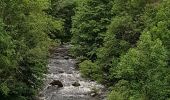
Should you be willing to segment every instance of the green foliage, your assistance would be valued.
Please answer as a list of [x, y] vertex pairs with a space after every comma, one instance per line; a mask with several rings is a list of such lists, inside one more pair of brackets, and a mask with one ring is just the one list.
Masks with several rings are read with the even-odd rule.
[[100, 78], [101, 80], [101, 75], [100, 68], [94, 63], [88, 60], [86, 60], [81, 63], [80, 64], [80, 71], [84, 77], [90, 78], [96, 80], [101, 81]]
[[169, 96], [170, 96], [169, 92], [170, 82], [168, 81], [170, 73], [169, 72], [169, 63], [168, 65], [169, 57], [169, 49], [168, 45], [169, 41], [168, 20], [169, 18], [164, 16], [168, 16], [169, 12], [167, 9], [168, 9], [169, 5], [169, 1], [162, 1], [159, 6], [157, 2], [148, 5], [145, 9], [144, 15], [141, 17], [144, 22], [144, 26], [146, 27], [142, 35], [141, 37], [140, 35], [140, 40], [135, 48], [130, 48], [126, 54], [122, 55], [119, 57], [119, 61], [116, 67], [114, 63], [110, 66], [115, 66], [110, 69], [111, 74], [109, 78], [117, 80], [119, 80], [114, 87], [112, 93], [107, 97], [111, 100], [121, 99], [126, 100], [165, 100], [170, 98]]
[[109, 26], [105, 36], [103, 46], [97, 49], [97, 64], [102, 67], [103, 74], [103, 78], [107, 78], [104, 80], [111, 81], [116, 81], [116, 79], [111, 78], [107, 77], [111, 75], [110, 69], [116, 67], [120, 60], [120, 57], [125, 54], [128, 50], [129, 49], [135, 47], [137, 42], [139, 39], [140, 35], [143, 30], [145, 26], [143, 24], [142, 15], [144, 12], [146, 4], [147, 3], [143, 0], [131, 1], [133, 0], [114, 0], [112, 10], [113, 17], [112, 18], [111, 23]]
[[72, 49], [73, 54], [76, 56], [83, 56], [87, 57], [92, 60], [95, 60], [96, 58], [96, 49], [101, 46], [103, 42], [103, 38], [107, 29], [107, 26], [110, 22], [111, 16], [112, 18], [111, 14], [112, 0], [77, 0], [76, 3], [77, 5], [75, 9], [75, 16], [73, 16], [72, 32], [73, 36], [72, 39], [72, 43], [74, 46]]
[[49, 47], [52, 43], [51, 39], [59, 39], [63, 42], [67, 42], [71, 40], [73, 46], [71, 50], [74, 56], [78, 57], [81, 63], [79, 64], [81, 73], [84, 77], [99, 81], [100, 82], [107, 82], [107, 85], [113, 86], [112, 91], [108, 96], [108, 100], [165, 100], [170, 99], [170, 53], [170, 0], [0, 0], [0, 99], [7, 100], [33, 100], [39, 88], [41, 87], [43, 75], [46, 71], [46, 66]]
[[[167, 61], [167, 53], [162, 43], [159, 39], [153, 40], [150, 34], [151, 33], [143, 33], [143, 35], [141, 37], [137, 47], [129, 50], [127, 54], [121, 57], [120, 61], [117, 67], [111, 70], [114, 77], [123, 80], [127, 80], [129, 84], [127, 86], [129, 89], [127, 91], [131, 90], [143, 93], [149, 100], [154, 100], [156, 99], [161, 100], [165, 100], [169, 94], [168, 92], [169, 84], [167, 80], [166, 79], [166, 75], [168, 75]], [[129, 99], [135, 96], [136, 94], [129, 94], [127, 95]]]
[[58, 21], [61, 22], [57, 24], [63, 27], [59, 29], [60, 28], [56, 28], [56, 29], [51, 31], [51, 35], [50, 33], [51, 38], [56, 39], [60, 39], [62, 43], [63, 42], [69, 42], [72, 36], [71, 33], [72, 22], [71, 18], [74, 14], [74, 10], [73, 10], [75, 7], [75, 1], [73, 0], [50, 0], [51, 2], [51, 7], [47, 10], [48, 14], [52, 16], [54, 19], [54, 21]]
[[114, 91], [113, 91], [109, 94], [108, 99], [109, 100], [124, 100], [122, 95], [121, 94], [121, 93]]
[[[77, 5], [73, 19], [73, 26], [72, 31], [73, 35], [72, 42], [74, 46], [72, 49], [74, 55], [78, 57], [80, 56], [90, 59], [91, 61], [86, 60], [80, 64], [80, 69], [83, 75], [90, 78], [95, 79], [99, 79], [113, 86], [113, 90], [109, 96], [108, 95], [108, 100], [165, 100], [170, 98], [169, 90], [170, 86], [169, 78], [170, 74], [169, 71], [170, 51], [169, 47], [170, 39], [169, 27], [170, 23], [169, 18], [170, 1], [166, 0], [116, 0], [110, 1], [111, 3], [100, 1], [82, 0], [78, 0]], [[92, 73], [100, 73], [101, 77], [93, 78], [97, 75]], [[100, 23], [103, 18], [106, 19], [104, 23]], [[105, 12], [107, 16], [103, 16], [103, 12]]]
[[[117, 73], [118, 77], [120, 72], [122, 74], [119, 76], [125, 76], [124, 79], [129, 79], [131, 75], [132, 76], [136, 76], [133, 78], [137, 78], [138, 76], [139, 75], [135, 75], [134, 69], [140, 69], [141, 72], [137, 71], [138, 73], [135, 73], [137, 74], [145, 75], [143, 74], [150, 68], [154, 68], [152, 67], [160, 65], [165, 66], [166, 64], [166, 52], [162, 45], [161, 41], [159, 40], [152, 41], [151, 36], [147, 34], [150, 34], [148, 33], [145, 35], [141, 36], [140, 42], [138, 44], [137, 49], [139, 50], [134, 49], [130, 49], [126, 55], [124, 56], [122, 56], [121, 60], [118, 66], [117, 67], [116, 71], [119, 73]], [[124, 69], [126, 74], [123, 75], [124, 71], [120, 71], [119, 69]], [[140, 65], [140, 63], [141, 62], [145, 65]], [[132, 68], [134, 66], [134, 67], [138, 67], [140, 68]], [[125, 61], [127, 63], [122, 63]], [[140, 75], [139, 77], [142, 78]], [[131, 65], [132, 63], [133, 65]], [[143, 73], [142, 71], [143, 69]]]
[[43, 74], [46, 72], [46, 65], [47, 61], [48, 49], [51, 44], [51, 40], [48, 37], [48, 33], [49, 33], [51, 29], [55, 29], [56, 27], [52, 28], [48, 26], [54, 24], [54, 21], [52, 24], [52, 20], [44, 11], [48, 8], [49, 4], [48, 0], [0, 0], [2, 7], [1, 5], [0, 12], [0, 18], [2, 18], [2, 22], [5, 24], [0, 24], [0, 49], [1, 47], [0, 58], [0, 98], [3, 98], [3, 100], [33, 100], [33, 96], [36, 94], [37, 90], [41, 87], [42, 83]]
[[148, 25], [149, 29], [148, 29], [154, 38], [154, 39], [156, 38], [160, 38], [160, 39], [163, 43], [163, 44], [167, 50], [168, 52], [168, 59], [169, 57], [168, 61], [170, 61], [170, 27], [169, 29], [170, 22], [170, 18], [167, 16], [170, 16], [170, 1], [165, 1], [167, 0], [163, 1], [157, 8], [157, 12], [154, 15], [156, 16], [152, 17], [154, 16], [149, 16], [152, 22], [152, 23]]
[[[125, 80], [120, 80], [114, 87], [111, 93], [109, 94], [107, 99], [110, 100], [151, 100], [146, 97], [145, 96], [142, 92], [142, 91], [139, 90], [139, 91], [136, 89], [132, 90], [130, 86], [131, 86], [132, 83], [129, 82]], [[136, 84], [132, 84], [135, 85], [136, 87]]]
[[10, 90], [8, 86], [8, 82], [10, 82], [10, 81], [13, 77], [13, 73], [15, 70], [15, 61], [13, 56], [14, 50], [14, 46], [12, 42], [11, 38], [4, 29], [3, 26], [4, 28], [4, 23], [3, 25], [2, 20], [0, 20], [0, 93], [5, 94], [3, 95], [7, 95], [8, 94]]

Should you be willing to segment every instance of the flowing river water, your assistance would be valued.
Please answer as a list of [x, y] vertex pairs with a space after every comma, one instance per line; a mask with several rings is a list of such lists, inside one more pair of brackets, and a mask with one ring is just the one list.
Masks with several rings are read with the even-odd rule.
[[[46, 77], [44, 80], [44, 88], [40, 91], [39, 98], [41, 100], [105, 100], [105, 96], [106, 92], [104, 92], [104, 86], [99, 84], [94, 81], [87, 80], [81, 77], [80, 73], [77, 69], [76, 71], [76, 60], [69, 56], [68, 49], [69, 51], [70, 46], [68, 45], [62, 45], [55, 49], [50, 58], [49, 57], [48, 72], [46, 75]], [[55, 83], [55, 81], [60, 83]], [[54, 84], [52, 83], [53, 81], [54, 83]], [[61, 83], [60, 84], [60, 85], [57, 84]]]

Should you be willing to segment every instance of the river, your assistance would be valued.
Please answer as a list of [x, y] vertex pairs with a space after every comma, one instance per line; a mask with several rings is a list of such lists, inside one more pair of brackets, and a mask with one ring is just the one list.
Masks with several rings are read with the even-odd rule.
[[82, 78], [80, 73], [76, 68], [76, 60], [69, 56], [69, 52], [68, 51], [70, 47], [69, 45], [63, 45], [56, 48], [49, 59], [48, 69], [48, 73], [44, 75], [47, 77], [44, 80], [44, 86], [42, 90], [40, 91], [39, 95], [39, 99], [42, 100], [105, 100], [105, 92], [103, 92], [105, 87], [103, 85], [99, 84], [94, 81], [92, 81]]

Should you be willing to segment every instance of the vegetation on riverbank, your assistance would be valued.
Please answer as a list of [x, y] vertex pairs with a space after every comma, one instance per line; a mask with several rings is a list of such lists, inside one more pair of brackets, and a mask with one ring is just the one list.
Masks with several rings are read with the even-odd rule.
[[52, 27], [48, 27], [51, 25], [55, 26], [54, 24], [55, 22], [52, 17], [48, 16], [44, 11], [44, 10], [48, 9], [49, 4], [48, 0], [34, 0], [36, 1], [28, 0], [0, 0], [0, 99], [3, 100], [34, 100], [33, 96], [37, 94], [37, 90], [41, 87], [42, 83], [43, 74], [46, 72], [46, 66], [48, 53], [48, 49], [52, 43], [51, 39], [48, 36], [48, 32], [49, 34], [52, 29], [53, 31]]
[[75, 57], [79, 58], [81, 62], [79, 63], [80, 70], [83, 76], [93, 80], [95, 80], [112, 88], [108, 89], [112, 92], [108, 95], [108, 100], [166, 100], [170, 99], [170, 43], [170, 0], [0, 0], [0, 99], [7, 100], [33, 100], [39, 88], [41, 87], [43, 75], [46, 71], [47, 58], [50, 46], [54, 44], [54, 41], [70, 42], [74, 47], [70, 50]]
[[170, 68], [169, 62], [170, 58], [169, 54], [170, 32], [169, 26], [170, 14], [169, 7], [170, 9], [170, 1], [166, 0], [111, 0], [79, 0], [82, 2], [78, 2], [73, 19], [72, 34], [73, 34], [72, 43], [75, 45], [72, 49], [74, 55], [83, 58], [84, 60], [80, 65], [80, 70], [85, 77], [89, 78], [94, 79], [105, 84], [112, 87], [112, 91], [108, 98], [110, 100], [166, 100], [170, 98], [170, 84], [169, 79], [170, 74], [169, 72]]

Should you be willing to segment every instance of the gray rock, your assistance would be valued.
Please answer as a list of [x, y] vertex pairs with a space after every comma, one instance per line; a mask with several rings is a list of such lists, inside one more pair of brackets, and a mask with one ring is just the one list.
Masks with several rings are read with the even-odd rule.
[[92, 93], [89, 95], [93, 97], [97, 96], [97, 93]]
[[75, 81], [72, 85], [76, 87], [79, 87], [80, 85], [80, 83], [76, 82]]
[[57, 80], [53, 80], [50, 84], [52, 86], [56, 86], [57, 85], [59, 87], [63, 87], [63, 85], [61, 81]]
[[72, 71], [69, 71], [66, 73], [71, 74], [72, 74]]
[[67, 59], [65, 60], [69, 59], [69, 56], [64, 56], [64, 59]]
[[58, 73], [64, 73], [64, 71], [63, 70], [59, 70]]

